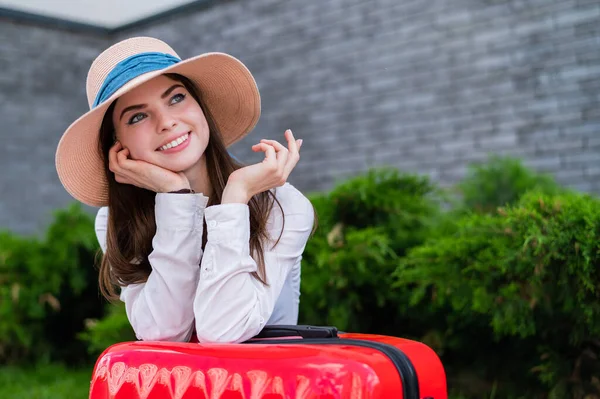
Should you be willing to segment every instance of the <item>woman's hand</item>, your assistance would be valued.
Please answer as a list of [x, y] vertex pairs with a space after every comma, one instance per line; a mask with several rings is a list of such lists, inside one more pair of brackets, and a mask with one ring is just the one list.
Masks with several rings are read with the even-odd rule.
[[190, 188], [189, 182], [182, 172], [177, 173], [149, 163], [144, 161], [129, 159], [129, 150], [123, 148], [122, 144], [117, 141], [109, 151], [109, 168], [115, 175], [115, 179], [118, 183], [134, 185], [154, 192], [161, 193]]
[[263, 139], [260, 143], [253, 146], [252, 150], [256, 152], [262, 151], [266, 154], [264, 160], [260, 163], [244, 167], [233, 172], [230, 176], [224, 190], [221, 203], [247, 203], [254, 195], [285, 184], [290, 174], [299, 160], [299, 150], [302, 144], [302, 140], [296, 140], [290, 130], [286, 130], [285, 137], [289, 143], [287, 148], [275, 140], [267, 140]]

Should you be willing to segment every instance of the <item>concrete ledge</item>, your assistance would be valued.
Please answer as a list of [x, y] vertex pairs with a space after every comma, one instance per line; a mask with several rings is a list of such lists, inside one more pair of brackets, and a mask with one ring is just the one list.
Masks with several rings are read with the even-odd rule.
[[0, 19], [7, 19], [18, 22], [35, 24], [63, 30], [87, 33], [91, 33], [108, 36], [121, 33], [127, 30], [136, 29], [161, 21], [169, 17], [196, 11], [221, 3], [228, 2], [234, 0], [197, 0], [190, 3], [176, 7], [171, 9], [134, 22], [122, 25], [115, 28], [109, 28], [99, 25], [76, 22], [71, 20], [42, 15], [13, 9], [4, 7], [0, 7]]

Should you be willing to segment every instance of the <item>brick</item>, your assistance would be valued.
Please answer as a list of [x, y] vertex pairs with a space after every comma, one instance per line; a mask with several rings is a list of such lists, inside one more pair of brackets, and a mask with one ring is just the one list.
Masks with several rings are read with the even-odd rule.
[[467, 169], [466, 165], [462, 164], [454, 167], [450, 167], [443, 170], [439, 173], [441, 179], [444, 179], [448, 181], [456, 181], [462, 179], [466, 175]]
[[583, 168], [584, 172], [584, 175], [587, 177], [595, 178], [596, 181], [600, 175], [600, 165], [596, 164], [597, 165], [590, 165], [586, 166]]
[[513, 17], [513, 13], [509, 6], [505, 3], [499, 3], [493, 4], [490, 2], [485, 3], [478, 3], [479, 7], [471, 6], [472, 18], [474, 22], [496, 21], [500, 19], [504, 19]]
[[574, 152], [578, 150], [581, 151], [584, 147], [584, 141], [581, 137], [576, 139], [547, 140], [541, 140], [536, 142], [535, 145], [536, 150], [543, 152], [551, 151], [558, 152]]
[[598, 187], [594, 182], [586, 181], [582, 181], [580, 182], [568, 184], [569, 186], [575, 190], [580, 192], [589, 193], [593, 191]]
[[471, 22], [471, 16], [468, 8], [463, 9], [457, 8], [453, 8], [455, 9], [450, 9], [443, 12], [438, 13], [435, 17], [435, 24], [439, 26], [455, 26], [466, 25]]
[[586, 146], [591, 149], [594, 148], [600, 148], [600, 135], [597, 136], [586, 138]]
[[599, 110], [598, 105], [597, 103], [595, 104], [588, 105], [582, 109], [582, 116], [583, 120], [600, 120], [600, 108]]
[[528, 158], [524, 163], [529, 167], [539, 170], [550, 170], [554, 171], [558, 170], [561, 166], [561, 160], [559, 156], [555, 154], [553, 155], [546, 155], [540, 154], [533, 158]]
[[568, 166], [570, 165], [593, 164], [597, 165], [600, 164], [600, 152], [595, 151], [593, 152], [579, 152], [567, 153], [563, 155], [563, 164]]
[[511, 62], [510, 54], [504, 53], [498, 54], [491, 54], [476, 61], [475, 64], [476, 68], [489, 69], [506, 68], [510, 66]]
[[592, 6], [586, 7], [582, 7], [562, 13], [556, 15], [556, 22], [558, 27], [567, 26], [571, 26], [583, 22], [597, 20], [600, 16], [600, 5], [597, 4]]
[[573, 65], [563, 69], [560, 72], [560, 78], [564, 80], [577, 80], [591, 76], [590, 75], [590, 69], [584, 66], [577, 66]]
[[576, 0], [576, 5], [580, 7], [581, 6], [597, 5], [598, 4], [597, 0]]
[[574, 184], [583, 179], [584, 172], [582, 168], [574, 168], [562, 168], [555, 172], [554, 176], [560, 183], [568, 185], [573, 187]]
[[366, 80], [365, 87], [368, 90], [373, 90], [375, 91], [383, 89], [388, 89], [391, 87], [397, 86], [401, 80], [402, 77], [395, 73], [391, 71], [385, 71], [385, 70], [380, 73], [373, 75], [369, 75], [368, 79]]
[[600, 133], [600, 125], [597, 121], [593, 122], [589, 122], [577, 121], [580, 123], [573, 123], [572, 125], [562, 128], [561, 131], [564, 135], [576, 137], [577, 136], [592, 137], [597, 137]]
[[517, 133], [509, 134], [511, 133], [502, 135], [478, 137], [477, 142], [479, 147], [485, 150], [494, 150], [498, 148], [503, 148], [507, 147], [512, 148], [517, 145]]
[[536, 33], [551, 31], [555, 28], [553, 18], [549, 17], [542, 18], [538, 18], [531, 21], [524, 21], [515, 25], [514, 30], [515, 34], [520, 35], [530, 35]]
[[555, 126], [569, 125], [577, 122], [581, 120], [582, 112], [578, 109], [568, 110], [570, 109], [561, 109], [557, 110], [548, 110], [548, 112], [543, 114], [539, 121], [545, 125], [557, 125]]

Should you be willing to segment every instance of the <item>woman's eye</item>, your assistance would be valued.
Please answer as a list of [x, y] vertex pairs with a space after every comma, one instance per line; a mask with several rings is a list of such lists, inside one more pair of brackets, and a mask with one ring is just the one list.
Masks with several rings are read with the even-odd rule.
[[182, 102], [185, 97], [185, 94], [180, 93], [175, 95], [171, 98], [171, 104]]
[[145, 115], [146, 114], [140, 113], [136, 113], [129, 119], [128, 124], [130, 124], [130, 125], [138, 122], [142, 120]]

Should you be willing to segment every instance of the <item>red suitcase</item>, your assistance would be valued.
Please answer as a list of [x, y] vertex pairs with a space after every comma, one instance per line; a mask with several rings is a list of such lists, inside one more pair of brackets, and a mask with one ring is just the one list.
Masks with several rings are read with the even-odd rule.
[[447, 399], [446, 376], [439, 358], [430, 347], [415, 341], [381, 335], [342, 333], [331, 327], [295, 326], [274, 326], [266, 328], [254, 339], [242, 344], [212, 344], [157, 342], [127, 342], [111, 346], [99, 357], [94, 368], [90, 388], [90, 399], [289, 399], [392, 399]]

